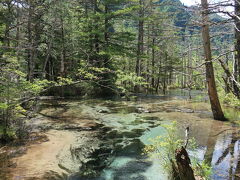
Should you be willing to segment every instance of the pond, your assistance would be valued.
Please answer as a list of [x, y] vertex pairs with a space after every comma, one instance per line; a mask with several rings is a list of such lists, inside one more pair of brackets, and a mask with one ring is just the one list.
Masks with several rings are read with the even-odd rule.
[[[236, 179], [240, 178], [240, 169], [239, 128], [235, 125], [229, 122], [222, 122], [213, 120], [208, 103], [196, 101], [187, 101], [187, 94], [178, 92], [169, 94], [165, 96], [139, 95], [134, 101], [94, 99], [84, 100], [60, 100], [42, 101], [39, 112], [39, 117], [33, 119], [31, 123], [33, 128], [45, 133], [51, 132], [48, 139], [51, 143], [51, 139], [56, 140], [57, 134], [64, 134], [63, 139], [58, 142], [64, 142], [70, 146], [60, 146], [58, 150], [55, 154], [50, 154], [57, 157], [53, 162], [58, 165], [58, 169], [46, 164], [47, 169], [41, 171], [41, 167], [35, 167], [35, 172], [31, 172], [33, 168], [25, 168], [30, 164], [28, 156], [35, 158], [30, 161], [38, 162], [45, 161], [41, 158], [47, 158], [29, 154], [40, 150], [40, 145], [33, 145], [37, 148], [31, 151], [32, 146], [22, 155], [12, 159], [17, 164], [16, 167], [11, 169], [12, 176], [20, 179], [26, 177], [34, 177], [36, 173], [41, 174], [48, 179], [91, 180], [163, 180], [168, 179], [168, 175], [163, 171], [161, 159], [150, 159], [143, 154], [143, 149], [145, 145], [150, 144], [149, 139], [161, 135], [165, 132], [161, 125], [170, 123], [176, 120], [178, 133], [179, 138], [184, 138], [186, 127], [190, 127], [190, 137], [195, 138], [197, 145], [197, 149], [189, 154], [201, 160], [206, 160], [212, 167], [212, 179]], [[237, 110], [226, 108], [225, 111], [229, 116], [231, 121], [237, 122], [240, 121], [240, 116]], [[52, 148], [45, 146], [41, 151], [45, 154], [49, 153], [48, 148]], [[195, 98], [200, 93], [195, 93]]]

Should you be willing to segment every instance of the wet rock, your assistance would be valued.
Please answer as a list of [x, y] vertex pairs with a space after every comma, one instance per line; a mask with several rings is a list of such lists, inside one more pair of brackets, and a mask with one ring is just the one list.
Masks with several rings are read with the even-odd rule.
[[110, 110], [107, 110], [101, 109], [96, 112], [100, 113], [110, 113]]
[[149, 110], [145, 109], [142, 107], [138, 107], [137, 109], [136, 107], [136, 112], [139, 113], [149, 113]]

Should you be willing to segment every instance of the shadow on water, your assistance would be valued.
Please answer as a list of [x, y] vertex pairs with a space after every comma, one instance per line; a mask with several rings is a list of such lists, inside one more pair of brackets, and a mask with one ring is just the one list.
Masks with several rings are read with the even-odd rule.
[[121, 148], [119, 147], [115, 149], [114, 156], [111, 162], [107, 167], [103, 169], [102, 173], [97, 177], [86, 176], [76, 175], [71, 176], [69, 179], [74, 180], [127, 180], [147, 180], [147, 177], [143, 174], [152, 164], [152, 162], [148, 161], [147, 162], [145, 157], [141, 155], [144, 145], [139, 139], [132, 139], [129, 143], [128, 145], [123, 145]]
[[[143, 95], [138, 95], [137, 99], [133, 101], [113, 100], [95, 100], [97, 99], [82, 101], [60, 101], [46, 102], [42, 107], [43, 116], [51, 119], [55, 124], [63, 121], [67, 124], [76, 123], [83, 121], [89, 126], [90, 122], [95, 121], [101, 122], [101, 127], [95, 126], [103, 132], [98, 139], [101, 143], [100, 147], [92, 153], [87, 162], [80, 168], [79, 173], [73, 174], [66, 178], [66, 175], [60, 175], [56, 174], [56, 179], [81, 180], [166, 180], [168, 175], [164, 174], [159, 159], [151, 160], [142, 155], [144, 146], [149, 143], [149, 139], [164, 134], [161, 124], [177, 121], [178, 127], [178, 133], [180, 138], [184, 138], [184, 130], [188, 125], [190, 128], [190, 136], [195, 138], [198, 146], [198, 148], [195, 153], [196, 157], [201, 160], [205, 159], [213, 168], [213, 172], [212, 179], [216, 180], [235, 179], [240, 179], [240, 151], [239, 128], [235, 127], [230, 124], [212, 120], [210, 112], [207, 107], [207, 103], [192, 103], [182, 99], [187, 99], [188, 93], [187, 91], [180, 92], [176, 91], [163, 96]], [[239, 121], [239, 117], [235, 110], [230, 109], [229, 115], [237, 114], [231, 118]], [[193, 91], [191, 96], [196, 97], [202, 93]], [[87, 175], [83, 173], [88, 171]]]
[[143, 173], [152, 165], [151, 162], [145, 162], [144, 160], [134, 159], [136, 160], [132, 160], [123, 165], [124, 166], [114, 168], [114, 167], [107, 168], [103, 171], [108, 174], [101, 177], [83, 177], [76, 175], [71, 177], [70, 179], [73, 180], [104, 180], [108, 179], [115, 180], [147, 180], [147, 178], [146, 176], [141, 173]]
[[119, 168], [113, 169], [111, 169], [112, 173], [113, 173], [112, 178], [115, 180], [127, 180], [125, 179], [134, 180], [147, 180], [147, 179], [144, 175], [140, 174], [144, 172], [152, 165], [152, 163], [139, 160], [134, 160], [127, 163], [123, 166]]
[[[183, 137], [185, 127], [190, 125], [191, 131], [191, 136], [195, 138], [198, 145], [198, 148], [195, 153], [197, 157], [201, 160], [205, 159], [213, 168], [213, 174], [211, 178], [215, 180], [235, 179], [239, 179], [240, 175], [240, 166], [239, 129], [230, 124], [212, 120], [211, 114], [206, 108], [204, 103], [200, 104], [196, 103], [192, 104], [183, 100], [176, 101], [172, 101], [174, 94], [179, 92], [175, 92], [170, 95], [172, 97], [164, 96], [155, 97], [149, 96], [140, 96], [137, 100], [132, 102], [116, 101], [111, 101], [95, 103], [95, 108], [99, 105], [102, 122], [110, 128], [106, 135], [105, 141], [111, 141], [113, 145], [113, 152], [111, 157], [107, 157], [109, 162], [107, 166], [103, 168], [98, 176], [86, 177], [74, 175], [70, 177], [70, 180], [137, 180], [157, 180], [163, 176], [158, 160], [148, 160], [141, 154], [145, 145], [148, 144], [148, 138], [154, 138], [162, 133], [161, 124], [167, 122], [174, 121], [178, 122], [179, 137]], [[188, 94], [181, 94], [181, 99], [185, 99]], [[200, 93], [198, 92], [192, 94], [196, 96]], [[166, 176], [161, 179], [167, 179]], [[157, 109], [152, 110], [151, 108]]]

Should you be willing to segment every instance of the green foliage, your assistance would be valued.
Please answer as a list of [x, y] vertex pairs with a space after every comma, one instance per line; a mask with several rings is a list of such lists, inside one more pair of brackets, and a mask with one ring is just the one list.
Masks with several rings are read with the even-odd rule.
[[72, 84], [74, 81], [70, 78], [59, 77], [56, 79], [58, 79], [56, 83], [57, 86], [61, 86], [68, 85]]
[[117, 79], [116, 83], [118, 90], [119, 88], [122, 92], [126, 93], [130, 91], [131, 87], [138, 86], [143, 86], [147, 85], [147, 84], [144, 79], [145, 78], [137, 76], [135, 73], [129, 72], [131, 73], [126, 73], [122, 71], [118, 70], [116, 74], [117, 74]]
[[177, 133], [176, 124], [177, 126], [176, 122], [171, 123], [173, 124], [165, 124], [161, 126], [165, 129], [165, 134], [161, 136], [157, 136], [156, 138], [150, 139], [149, 140], [151, 144], [146, 146], [144, 149], [144, 153], [148, 155], [150, 158], [154, 158], [161, 159], [161, 162], [166, 171], [170, 173], [172, 170], [171, 161], [175, 159], [175, 150], [180, 148], [183, 144], [184, 141], [178, 138], [176, 134]]
[[47, 86], [48, 82], [47, 80], [36, 80], [32, 83], [26, 80], [26, 76], [20, 69], [19, 63], [16, 58], [9, 55], [3, 55], [2, 61], [5, 62], [1, 65], [0, 76], [0, 111], [3, 115], [0, 120], [0, 124], [3, 128], [3, 132], [5, 137], [9, 137], [9, 132], [16, 131], [19, 127], [15, 126], [17, 122], [22, 120], [26, 111], [21, 105], [22, 101], [28, 99], [37, 95]]
[[219, 97], [221, 102], [226, 105], [233, 107], [239, 108], [240, 106], [240, 101], [236, 96], [235, 97], [233, 93], [227, 93], [227, 94], [222, 90], [220, 90], [219, 93]]
[[101, 77], [98, 75], [110, 72], [110, 69], [109, 68], [101, 67], [83, 67], [85, 68], [80, 68], [78, 69], [78, 73], [77, 75], [81, 78], [79, 79], [95, 80], [99, 79]]
[[81, 79], [94, 80], [98, 78], [98, 77], [94, 75], [94, 74], [89, 72], [86, 68], [81, 68], [79, 69], [78, 70], [78, 74], [76, 75], [80, 76]]
[[5, 133], [5, 126], [4, 128], [1, 124], [0, 126], [0, 137], [4, 135], [7, 141], [10, 141], [17, 138], [16, 135], [16, 131], [14, 129], [10, 128], [9, 127]]
[[212, 167], [208, 165], [210, 164], [208, 163], [207, 162], [203, 160], [204, 161], [199, 162], [199, 160], [193, 159], [192, 162], [193, 165], [193, 169], [196, 175], [204, 179], [205, 180], [211, 180], [211, 176], [213, 172], [212, 169]]
[[[183, 146], [184, 142], [184, 140], [180, 139], [179, 138], [177, 134], [177, 123], [175, 122], [170, 123], [172, 124], [165, 124], [161, 126], [165, 129], [165, 134], [161, 136], [156, 136], [158, 137], [149, 140], [151, 143], [144, 148], [144, 154], [146, 154], [151, 158], [157, 158], [162, 164], [166, 172], [170, 175], [171, 175], [172, 171], [172, 162], [175, 162], [175, 151]], [[206, 179], [211, 176], [211, 169], [205, 162], [201, 162], [197, 159], [194, 159], [193, 167], [192, 167], [195, 171], [195, 175], [202, 177]], [[196, 148], [196, 143], [195, 141], [193, 138], [189, 139], [188, 148], [192, 150], [193, 152]]]

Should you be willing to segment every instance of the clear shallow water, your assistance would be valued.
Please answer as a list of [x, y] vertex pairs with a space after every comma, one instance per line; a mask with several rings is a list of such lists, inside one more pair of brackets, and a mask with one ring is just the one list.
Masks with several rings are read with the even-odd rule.
[[[45, 128], [55, 128], [56, 131], [63, 129], [67, 130], [66, 127], [72, 124], [84, 124], [84, 128], [95, 127], [91, 130], [87, 130], [88, 132], [97, 131], [96, 127], [105, 129], [100, 135], [99, 140], [101, 145], [99, 150], [101, 153], [93, 153], [88, 170], [97, 171], [93, 176], [84, 177], [74, 173], [67, 178], [71, 180], [163, 180], [168, 179], [167, 175], [162, 167], [162, 159], [150, 159], [142, 154], [144, 146], [150, 143], [149, 139], [164, 134], [165, 131], [162, 125], [171, 123], [173, 121], [177, 121], [177, 133], [180, 138], [184, 138], [185, 128], [190, 126], [190, 136], [195, 138], [197, 144], [197, 148], [195, 152], [189, 151], [190, 155], [201, 160], [205, 159], [213, 168], [213, 172], [212, 179], [216, 180], [235, 179], [239, 179], [240, 175], [240, 169], [239, 128], [233, 125], [229, 122], [221, 122], [213, 120], [211, 114], [209, 104], [202, 102], [190, 102], [186, 100], [189, 93], [183, 91], [183, 93], [177, 91], [167, 95], [162, 96], [144, 95], [138, 95], [137, 99], [133, 101], [93, 99], [91, 100], [70, 100], [48, 101], [44, 102], [40, 111], [44, 117], [52, 119], [46, 122]], [[231, 121], [236, 123], [240, 122], [240, 116], [239, 111], [226, 107], [225, 111]], [[200, 100], [199, 92], [192, 92], [192, 96]], [[82, 129], [77, 126], [76, 131], [76, 135]], [[107, 162], [106, 166], [101, 166], [103, 161]], [[71, 157], [64, 157], [71, 161]], [[100, 126], [95, 126], [94, 123], [102, 125]], [[79, 163], [74, 165], [79, 168]], [[67, 131], [74, 131], [74, 129], [70, 129]], [[81, 172], [86, 170], [79, 169]], [[52, 122], [51, 126], [48, 122]]]
[[[238, 179], [238, 172], [240, 172], [239, 129], [233, 126], [229, 123], [225, 123], [213, 120], [207, 104], [201, 103], [191, 103], [178, 98], [185, 99], [187, 94], [177, 96], [144, 96], [135, 101], [111, 101], [95, 103], [95, 108], [106, 111], [100, 115], [100, 121], [107, 126], [118, 133], [110, 137], [115, 144], [115, 151], [108, 166], [102, 170], [99, 177], [89, 179], [110, 180], [163, 180], [168, 179], [162, 167], [161, 159], [148, 159], [142, 153], [144, 146], [150, 143], [149, 138], [153, 138], [164, 133], [164, 129], [160, 125], [164, 123], [169, 123], [173, 121], [177, 121], [178, 127], [178, 133], [180, 138], [184, 136], [184, 130], [188, 125], [190, 128], [190, 135], [195, 138], [198, 146], [195, 152], [190, 152], [191, 155], [201, 160], [206, 160], [213, 168], [213, 174], [211, 178], [217, 180], [234, 179]], [[235, 121], [239, 120], [239, 114], [229, 108], [225, 111], [232, 115], [231, 120]], [[70, 179], [81, 179], [78, 177], [73, 177]]]

